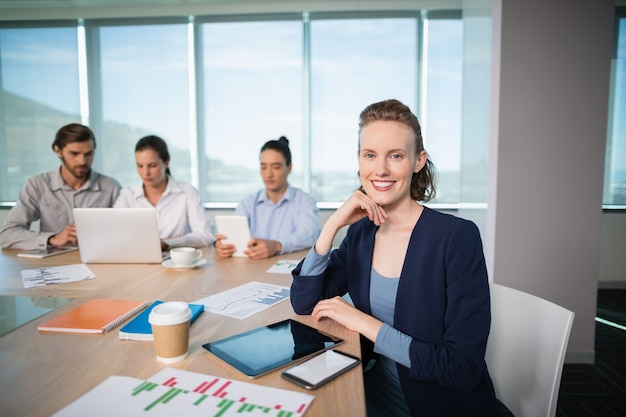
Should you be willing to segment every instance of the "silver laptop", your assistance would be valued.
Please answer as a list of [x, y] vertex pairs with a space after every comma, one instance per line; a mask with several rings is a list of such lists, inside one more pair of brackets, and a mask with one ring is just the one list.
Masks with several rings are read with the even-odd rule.
[[161, 263], [163, 259], [158, 228], [156, 210], [151, 208], [74, 208], [73, 213], [76, 230], [81, 261], [85, 263]]

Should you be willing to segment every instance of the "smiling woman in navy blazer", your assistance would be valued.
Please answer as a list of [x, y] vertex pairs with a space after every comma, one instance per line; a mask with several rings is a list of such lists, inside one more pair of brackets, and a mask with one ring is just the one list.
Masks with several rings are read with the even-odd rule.
[[[311, 314], [315, 320], [330, 318], [363, 335], [364, 363], [374, 357], [364, 376], [368, 416], [497, 416], [497, 402], [484, 358], [490, 323], [490, 310], [488, 280], [480, 235], [475, 223], [424, 207], [419, 202], [429, 201], [434, 195], [434, 168], [424, 148], [418, 120], [408, 107], [396, 100], [386, 100], [369, 106], [360, 114], [358, 158], [361, 186], [326, 222], [315, 245], [293, 273], [291, 300], [296, 314]], [[330, 251], [336, 234], [345, 225], [351, 225], [339, 249]], [[341, 297], [349, 293], [354, 305], [349, 304]]]

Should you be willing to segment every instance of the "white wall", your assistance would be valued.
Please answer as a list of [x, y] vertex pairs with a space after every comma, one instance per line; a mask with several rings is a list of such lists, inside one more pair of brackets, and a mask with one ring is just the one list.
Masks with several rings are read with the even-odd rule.
[[622, 211], [616, 211], [614, 212], [607, 212], [602, 215], [602, 232], [600, 258], [599, 288], [626, 288], [626, 212]]
[[494, 26], [494, 95], [498, 103], [492, 113], [490, 176], [498, 181], [489, 190], [488, 228], [492, 254], [491, 272], [495, 282], [529, 292], [573, 310], [576, 314], [568, 347], [568, 362], [594, 362], [596, 295], [600, 265], [602, 222], [601, 209], [614, 3], [610, 1], [584, 0], [531, 0], [519, 1], [493, 0]]

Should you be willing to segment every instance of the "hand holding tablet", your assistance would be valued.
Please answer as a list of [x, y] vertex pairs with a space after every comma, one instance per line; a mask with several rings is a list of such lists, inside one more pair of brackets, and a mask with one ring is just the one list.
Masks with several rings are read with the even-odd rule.
[[246, 216], [216, 215], [215, 220], [218, 234], [227, 236], [222, 241], [223, 244], [231, 244], [235, 245], [236, 250], [233, 256], [246, 257], [244, 252], [247, 248], [248, 243], [251, 239], [251, 235]]

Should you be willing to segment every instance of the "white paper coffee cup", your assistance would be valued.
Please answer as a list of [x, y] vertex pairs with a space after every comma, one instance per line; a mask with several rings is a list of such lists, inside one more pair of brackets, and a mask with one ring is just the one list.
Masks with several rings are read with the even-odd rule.
[[189, 335], [190, 321], [192, 313], [187, 303], [175, 301], [177, 302], [167, 302], [160, 304], [153, 308], [149, 315], [148, 321], [151, 325], [154, 337], [154, 343], [157, 359], [158, 360], [165, 363], [173, 363], [181, 361], [187, 357], [189, 348]]

